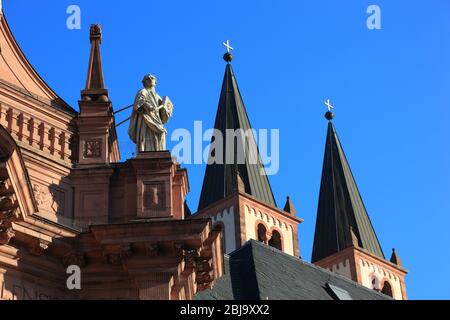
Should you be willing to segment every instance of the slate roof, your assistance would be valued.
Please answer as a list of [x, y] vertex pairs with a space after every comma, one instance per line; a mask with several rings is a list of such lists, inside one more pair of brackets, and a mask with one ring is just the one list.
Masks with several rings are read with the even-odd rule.
[[250, 240], [239, 249], [225, 257], [225, 275], [217, 280], [213, 288], [201, 292], [194, 296], [196, 300], [329, 300], [337, 300], [347, 296], [354, 300], [388, 300], [392, 298], [362, 286], [353, 281], [284, 253], [254, 240]]
[[384, 255], [354, 178], [341, 144], [332, 121], [329, 121], [327, 135], [318, 207], [314, 241], [312, 259], [313, 263], [343, 250], [348, 247], [353, 245], [352, 230], [358, 241], [358, 246], [379, 257], [384, 259]]
[[[245, 155], [245, 163], [240, 164], [220, 164], [216, 163], [207, 165], [198, 208], [200, 210], [219, 200], [228, 196], [235, 191], [234, 183], [237, 171], [244, 185], [246, 193], [267, 204], [276, 207], [276, 204], [269, 181], [263, 167], [253, 134], [252, 134], [250, 143], [254, 143], [256, 153], [256, 157], [252, 158], [248, 151]], [[226, 66], [214, 127], [222, 133], [224, 138], [223, 143], [224, 147], [223, 154], [225, 160], [228, 156], [237, 163], [237, 152], [238, 148], [243, 148], [243, 144], [238, 142], [233, 150], [234, 154], [230, 156], [227, 151], [226, 145], [231, 143], [226, 138], [226, 129], [242, 129], [245, 131], [252, 129], [250, 123], [231, 65], [229, 62]], [[257, 159], [253, 163], [249, 159]]]

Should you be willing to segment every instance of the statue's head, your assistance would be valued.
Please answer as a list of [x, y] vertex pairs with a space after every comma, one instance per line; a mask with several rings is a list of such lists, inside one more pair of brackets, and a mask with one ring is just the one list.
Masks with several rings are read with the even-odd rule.
[[146, 74], [148, 75], [145, 75], [142, 81], [144, 87], [148, 89], [155, 87], [156, 87], [157, 82], [157, 78], [151, 74]]

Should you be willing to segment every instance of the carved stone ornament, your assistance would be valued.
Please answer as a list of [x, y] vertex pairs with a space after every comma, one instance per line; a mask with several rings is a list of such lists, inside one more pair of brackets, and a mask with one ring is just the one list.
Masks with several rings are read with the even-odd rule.
[[13, 198], [14, 192], [12, 188], [6, 186], [6, 179], [0, 183], [0, 246], [7, 245], [10, 241], [15, 235], [15, 233], [12, 227], [12, 222], [17, 219], [17, 213], [18, 203]]
[[49, 242], [39, 239], [37, 239], [30, 245], [29, 250], [30, 254], [34, 255], [35, 256], [42, 256], [49, 247]]
[[117, 265], [121, 265], [124, 260], [125, 259], [131, 256], [132, 252], [131, 247], [130, 245], [115, 245], [113, 246], [109, 246], [105, 248], [104, 253], [103, 253], [106, 259], [106, 260], [109, 264], [117, 266]]
[[84, 158], [100, 158], [101, 156], [101, 139], [91, 139], [85, 141], [84, 150]]
[[6, 245], [9, 244], [10, 240], [15, 236], [15, 232], [13, 231], [12, 227], [4, 227], [0, 225], [0, 246]]
[[196, 266], [196, 261], [199, 257], [199, 250], [186, 250], [184, 253], [184, 259], [186, 266], [186, 268], [195, 268]]
[[196, 280], [199, 285], [212, 283], [214, 275], [213, 271], [209, 271], [207, 272], [196, 273]]
[[97, 24], [92, 24], [90, 27], [90, 36], [91, 40], [93, 40], [97, 39], [101, 40], [102, 34], [101, 25]]
[[62, 261], [63, 265], [67, 267], [67, 266], [74, 265], [81, 267], [85, 267], [86, 266], [86, 262], [85, 255], [82, 253], [72, 251], [67, 254], [63, 256]]
[[157, 257], [159, 253], [159, 247], [158, 243], [145, 243], [145, 248], [147, 256], [152, 257]]
[[65, 206], [65, 193], [62, 191], [52, 187], [45, 186], [35, 183], [33, 186], [33, 191], [38, 206], [40, 210], [48, 210], [55, 214], [63, 214]]
[[210, 258], [206, 258], [202, 259], [199, 259], [197, 263], [197, 272], [201, 273], [205, 272], [209, 272], [212, 268], [212, 259]]
[[185, 251], [185, 244], [182, 242], [175, 242], [173, 245], [175, 252], [176, 256], [180, 257], [184, 257]]
[[119, 253], [108, 253], [104, 256], [106, 256], [107, 261], [109, 264], [117, 266], [117, 265], [121, 265], [122, 261], [122, 255]]
[[6, 224], [7, 222], [11, 222], [15, 220], [16, 220], [17, 216], [16, 218], [15, 210], [10, 210], [8, 211], [0, 211], [0, 225]]
[[38, 206], [41, 207], [47, 204], [51, 199], [51, 195], [47, 192], [46, 192], [42, 186], [38, 184], [34, 184], [33, 186], [33, 190]]

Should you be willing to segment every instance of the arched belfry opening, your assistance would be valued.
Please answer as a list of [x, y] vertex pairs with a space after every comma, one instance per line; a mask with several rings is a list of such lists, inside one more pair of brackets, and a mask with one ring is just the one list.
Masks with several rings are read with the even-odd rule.
[[266, 227], [262, 224], [259, 224], [257, 227], [257, 229], [258, 241], [267, 244], [267, 231]]
[[381, 293], [382, 293], [388, 296], [393, 297], [392, 287], [388, 281], [385, 281], [383, 285], [383, 289], [382, 287]]
[[282, 250], [282, 240], [281, 235], [278, 231], [274, 230], [272, 233], [271, 239], [269, 240], [268, 244], [273, 247], [279, 250]]

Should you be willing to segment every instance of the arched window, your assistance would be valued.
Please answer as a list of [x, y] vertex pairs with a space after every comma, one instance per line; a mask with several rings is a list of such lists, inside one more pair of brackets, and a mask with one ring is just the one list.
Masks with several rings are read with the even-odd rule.
[[269, 245], [279, 250], [282, 250], [282, 242], [280, 233], [278, 231], [274, 230], [272, 233], [272, 236], [270, 240], [269, 241]]
[[392, 287], [391, 286], [389, 282], [387, 281], [385, 281], [382, 289], [381, 292], [382, 293], [388, 296], [393, 297]]
[[216, 222], [214, 225], [213, 230], [221, 232], [221, 239], [223, 252], [224, 254], [227, 253], [226, 250], [226, 244], [225, 231], [225, 227], [223, 223], [221, 222]]
[[258, 241], [262, 242], [267, 244], [267, 231], [266, 227], [263, 224], [259, 224], [257, 228], [257, 231]]
[[380, 290], [380, 282], [377, 276], [376, 275], [372, 275], [371, 280], [372, 289], [379, 292]]

